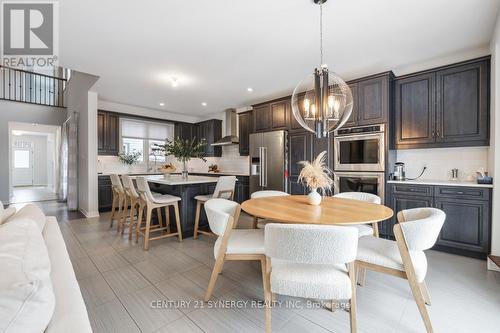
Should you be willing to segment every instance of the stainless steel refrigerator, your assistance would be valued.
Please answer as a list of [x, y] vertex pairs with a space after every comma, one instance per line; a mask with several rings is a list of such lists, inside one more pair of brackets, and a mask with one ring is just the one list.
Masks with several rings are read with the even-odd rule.
[[249, 144], [250, 152], [250, 194], [256, 191], [263, 190], [272, 190], [287, 191], [287, 166], [288, 162], [287, 149], [287, 131], [276, 131], [250, 134]]

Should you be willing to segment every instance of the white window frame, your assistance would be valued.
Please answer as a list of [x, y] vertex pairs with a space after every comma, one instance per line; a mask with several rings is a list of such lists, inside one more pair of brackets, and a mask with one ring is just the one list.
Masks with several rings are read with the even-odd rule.
[[[155, 138], [144, 137], [130, 136], [123, 136], [122, 131], [123, 121], [132, 121], [140, 123], [143, 123], [147, 125], [152, 124], [161, 126], [166, 125], [174, 126], [174, 123], [168, 122], [164, 122], [146, 121], [133, 118], [121, 117], [120, 120], [119, 133], [119, 137], [120, 151], [122, 151], [123, 143], [123, 138], [136, 139], [143, 140], [143, 161], [137, 164], [144, 166], [148, 171], [155, 166], [155, 162], [149, 160], [149, 153], [150, 141], [163, 141]], [[173, 129], [171, 139], [173, 140], [175, 136], [175, 129]], [[165, 162], [160, 161], [156, 166], [158, 166]], [[164, 138], [164, 140], [168, 138]]]

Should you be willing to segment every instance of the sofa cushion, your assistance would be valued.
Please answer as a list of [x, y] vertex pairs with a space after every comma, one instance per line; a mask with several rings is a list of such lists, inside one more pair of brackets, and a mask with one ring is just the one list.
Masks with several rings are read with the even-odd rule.
[[64, 333], [68, 332], [75, 333], [91, 333], [92, 331], [87, 312], [64, 241], [57, 221], [55, 217], [47, 217], [45, 227], [42, 234], [45, 240], [52, 267], [50, 275], [54, 289], [54, 293], [56, 298], [56, 304], [53, 316], [45, 332], [46, 333]]
[[51, 267], [46, 246], [37, 225], [33, 220], [20, 218], [14, 220], [14, 223], [6, 223], [0, 226], [0, 266], [2, 270], [0, 276], [0, 332], [28, 332], [43, 332], [47, 326], [54, 311], [55, 299], [50, 276]]
[[0, 201], [0, 225], [7, 221], [8, 219], [16, 213], [16, 209], [14, 207], [10, 207], [6, 209], [5, 210], [2, 201]]
[[16, 214], [11, 217], [8, 221], [8, 222], [19, 219], [24, 218], [28, 218], [36, 222], [40, 232], [42, 232], [44, 228], [46, 220], [46, 217], [42, 210], [37, 206], [33, 204], [27, 204], [19, 210], [18, 210]]

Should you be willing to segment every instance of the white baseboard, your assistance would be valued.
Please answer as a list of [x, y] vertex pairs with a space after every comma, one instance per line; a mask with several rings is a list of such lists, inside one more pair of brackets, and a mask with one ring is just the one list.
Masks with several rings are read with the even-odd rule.
[[87, 211], [81, 208], [78, 210], [84, 215], [85, 215], [86, 218], [93, 218], [98, 217], [100, 216], [98, 211], [91, 212], [87, 212]]
[[500, 268], [489, 258], [487, 258], [487, 268], [488, 270], [500, 272]]

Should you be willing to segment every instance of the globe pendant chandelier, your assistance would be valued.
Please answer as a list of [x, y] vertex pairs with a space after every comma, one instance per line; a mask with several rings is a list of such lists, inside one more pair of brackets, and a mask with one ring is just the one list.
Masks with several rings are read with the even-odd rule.
[[319, 138], [326, 137], [329, 133], [342, 127], [349, 118], [351, 114], [353, 106], [353, 100], [351, 91], [348, 85], [335, 73], [329, 70], [327, 65], [323, 64], [323, 4], [328, 0], [313, 0], [315, 4], [320, 5], [320, 67], [316, 69], [299, 83], [294, 89], [292, 97], [292, 111], [295, 118], [300, 125], [307, 130], [313, 133]]

